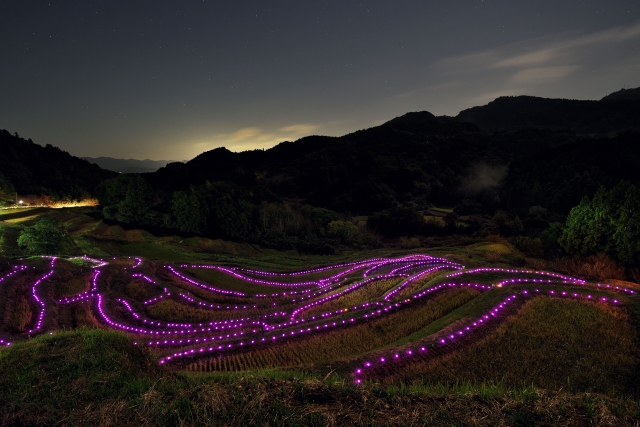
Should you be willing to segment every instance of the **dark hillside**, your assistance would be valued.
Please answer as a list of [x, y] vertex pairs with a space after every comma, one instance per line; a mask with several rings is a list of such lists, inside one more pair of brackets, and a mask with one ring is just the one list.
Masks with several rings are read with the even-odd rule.
[[618, 91], [612, 93], [602, 98], [601, 101], [620, 101], [627, 100], [640, 101], [640, 88], [635, 88], [631, 89], [622, 89]]
[[70, 197], [75, 199], [82, 198], [94, 193], [95, 187], [103, 180], [118, 175], [114, 172], [108, 171], [48, 144], [44, 148], [30, 140], [26, 140], [16, 135], [12, 135], [6, 130], [0, 130], [0, 173], [6, 177], [13, 185], [19, 194], [43, 194], [56, 198]]
[[626, 180], [636, 185], [640, 184], [640, 148], [638, 144], [639, 132], [629, 132], [623, 135], [612, 138], [584, 139], [558, 146], [554, 146], [532, 155], [513, 161], [504, 180], [501, 195], [508, 211], [524, 213], [532, 206], [540, 205], [559, 213], [566, 214], [579, 203], [583, 196], [591, 195], [602, 185], [611, 189], [621, 180]]
[[[185, 164], [173, 163], [145, 177], [150, 184], [165, 191], [183, 190], [193, 185], [222, 180], [245, 186], [261, 184], [282, 197], [303, 200], [311, 204], [339, 210], [364, 213], [387, 208], [410, 201], [422, 204], [436, 202], [452, 202], [458, 199], [458, 188], [462, 179], [473, 165], [481, 162], [493, 165], [507, 164], [514, 152], [531, 150], [530, 146], [508, 136], [504, 138], [490, 138], [472, 124], [458, 122], [448, 117], [435, 117], [429, 112], [407, 113], [378, 127], [359, 131], [338, 138], [317, 136], [302, 138], [294, 143], [284, 142], [270, 149], [236, 153], [220, 148], [202, 154]], [[545, 145], [549, 135], [544, 136]]]
[[[412, 112], [391, 120], [382, 125], [338, 137], [309, 136], [294, 142], [284, 142], [268, 150], [258, 150], [236, 153], [220, 148], [201, 154], [186, 164], [174, 163], [144, 177], [151, 186], [166, 192], [171, 192], [216, 181], [228, 181], [244, 187], [264, 186], [281, 197], [352, 214], [367, 214], [409, 203], [422, 210], [431, 204], [456, 205], [468, 197], [487, 204], [487, 210], [495, 209], [499, 203], [508, 208], [518, 206], [518, 211], [539, 203], [564, 213], [573, 205], [575, 197], [564, 197], [556, 186], [548, 190], [555, 196], [531, 196], [537, 181], [528, 179], [533, 171], [519, 169], [518, 162], [509, 172], [508, 188], [503, 189], [501, 201], [495, 192], [501, 174], [513, 160], [522, 161], [530, 167], [532, 162], [539, 163], [554, 150], [584, 138], [620, 134], [626, 130], [640, 127], [640, 101], [581, 101], [520, 96], [499, 98], [485, 106], [465, 110], [456, 117], [437, 117], [428, 112]], [[544, 179], [570, 181], [587, 160], [579, 156], [564, 158], [563, 168], [551, 171]], [[594, 161], [599, 164], [602, 159], [615, 162], [618, 155], [605, 143], [602, 148], [606, 153]], [[581, 195], [588, 193], [595, 183], [584, 188], [566, 187], [566, 191]], [[620, 174], [611, 169], [611, 174], [598, 179], [597, 183], [609, 182]], [[526, 183], [528, 189], [515, 191], [516, 196], [507, 196]], [[622, 160], [632, 168], [632, 158]], [[609, 169], [604, 165], [599, 171], [609, 173]], [[636, 92], [625, 90], [625, 96]], [[485, 172], [492, 176], [486, 180]], [[533, 200], [540, 200], [527, 206]]]
[[[475, 228], [456, 221], [456, 215], [495, 215], [498, 210], [506, 210], [507, 223], [511, 214], [513, 226], [500, 228], [509, 236], [522, 232], [521, 217], [529, 215], [531, 207], [541, 207], [555, 214], [544, 220], [559, 222], [584, 195], [592, 194], [601, 185], [613, 188], [622, 178], [637, 184], [640, 158], [635, 147], [640, 123], [640, 101], [629, 100], [635, 92], [628, 90], [612, 97], [625, 100], [579, 101], [525, 97], [500, 98], [485, 106], [462, 111], [457, 117], [437, 117], [427, 111], [408, 113], [380, 125], [338, 137], [310, 136], [294, 142], [283, 142], [272, 148], [235, 153], [223, 147], [208, 151], [185, 163], [170, 163], [153, 173], [116, 175], [53, 147], [41, 147], [4, 131], [1, 136], [5, 148], [0, 156], [1, 200], [11, 199], [13, 183], [19, 193], [47, 193], [57, 197], [86, 195], [102, 182], [97, 192], [105, 219], [138, 226], [160, 227], [207, 237], [252, 242], [282, 249], [305, 248], [319, 253], [342, 244], [364, 247], [378, 243], [360, 231], [343, 229], [352, 216], [368, 216], [369, 229], [392, 237], [439, 233], [460, 233], [458, 222], [471, 234]], [[447, 216], [449, 228], [443, 229], [439, 219], [425, 229], [425, 211], [434, 206], [457, 208]], [[528, 230], [542, 230], [544, 224], [532, 227], [529, 220]], [[484, 232], [499, 232], [488, 228]]]
[[[484, 106], [479, 106], [464, 110], [456, 116], [456, 120], [475, 124], [486, 131], [512, 130], [527, 127], [542, 128], [554, 130], [568, 130], [577, 134], [591, 134], [604, 135], [625, 130], [631, 128], [640, 128], [640, 101], [625, 96], [612, 94], [611, 102], [540, 98], [531, 96], [501, 97]], [[629, 90], [624, 93], [633, 91]]]
[[169, 164], [153, 173], [145, 174], [145, 179], [153, 186], [168, 191], [173, 191], [187, 189], [191, 185], [201, 185], [208, 181], [227, 181], [242, 185], [249, 186], [254, 183], [254, 175], [252, 170], [246, 170], [241, 161], [242, 157], [247, 157], [246, 153], [234, 153], [222, 147], [201, 154], [193, 159], [186, 163], [175, 162]]
[[489, 140], [473, 125], [457, 123], [445, 118], [437, 118], [427, 112], [407, 114], [377, 127], [359, 131], [342, 137], [324, 141], [318, 141], [306, 150], [284, 153], [286, 146], [280, 148], [280, 155], [284, 154], [284, 160], [276, 159], [263, 167], [261, 174], [266, 185], [273, 191], [286, 197], [305, 198], [309, 203], [352, 212], [370, 212], [391, 207], [397, 204], [412, 201], [422, 204], [455, 198], [461, 177], [465, 175], [472, 162], [505, 163], [510, 156]]

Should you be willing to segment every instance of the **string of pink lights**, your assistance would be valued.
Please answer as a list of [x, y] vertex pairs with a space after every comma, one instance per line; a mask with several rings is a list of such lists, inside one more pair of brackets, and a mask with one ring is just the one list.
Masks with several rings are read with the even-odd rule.
[[[436, 338], [435, 343], [417, 343], [405, 349], [384, 355], [380, 356], [375, 361], [366, 361], [355, 369], [353, 373], [354, 383], [361, 384], [365, 381], [367, 373], [371, 377], [375, 376], [375, 369], [392, 362], [399, 363], [414, 359], [417, 354], [426, 354], [435, 346], [443, 346], [457, 342], [460, 338], [465, 337], [493, 320], [498, 318], [500, 313], [509, 305], [513, 303], [520, 297], [527, 297], [535, 295], [545, 295], [539, 288], [532, 291], [528, 290], [523, 290], [518, 294], [513, 294], [508, 297], [479, 318], [463, 327], [456, 332]], [[616, 299], [611, 299], [604, 297], [597, 298], [589, 294], [581, 294], [576, 292], [572, 292], [549, 290], [546, 295], [552, 297], [570, 297], [576, 299], [581, 298], [585, 300], [618, 305], [619, 301]]]
[[[263, 344], [267, 342], [275, 342], [280, 339], [293, 337], [298, 333], [302, 333], [328, 329], [333, 327], [352, 324], [356, 319], [353, 318], [331, 323], [299, 330], [298, 332], [291, 330], [288, 334], [284, 333], [279, 336], [271, 336], [271, 339], [264, 337], [258, 340], [251, 340], [246, 343], [242, 341], [236, 344], [230, 343], [223, 345], [196, 348], [174, 353], [161, 359], [160, 362], [163, 364], [179, 358], [188, 357], [227, 351], [242, 347], [246, 345]], [[417, 299], [434, 291], [442, 288], [456, 286], [472, 286], [478, 289], [485, 290], [491, 289], [492, 285], [466, 283], [468, 284], [450, 283], [445, 283], [437, 285], [413, 295], [413, 299]], [[363, 318], [367, 318], [385, 313], [397, 308], [402, 304], [402, 302], [396, 303], [364, 315]], [[336, 314], [340, 314], [345, 313], [343, 309], [334, 313]], [[572, 284], [576, 282], [563, 281], [564, 284]], [[328, 314], [333, 316], [333, 313], [327, 313], [319, 317], [321, 318]], [[300, 311], [293, 313], [294, 317]], [[621, 290], [628, 292], [634, 292], [629, 290]], [[531, 271], [523, 271], [527, 274]], [[558, 274], [558, 279], [562, 276]], [[497, 310], [502, 308], [498, 306]]]
[[[455, 342], [498, 316], [505, 307], [523, 296], [540, 295], [567, 297], [618, 304], [618, 300], [590, 294], [583, 296], [568, 287], [591, 287], [595, 290], [635, 294], [634, 290], [602, 283], [588, 283], [582, 279], [540, 270], [489, 268], [465, 270], [463, 266], [446, 259], [419, 254], [393, 258], [376, 258], [286, 273], [281, 273], [211, 265], [181, 265], [182, 269], [214, 269], [243, 283], [268, 287], [293, 289], [270, 294], [226, 289], [222, 285], [200, 281], [190, 277], [188, 272], [169, 265], [163, 268], [171, 274], [155, 276], [140, 257], [128, 257], [132, 264], [122, 267], [120, 261], [101, 271], [108, 264], [103, 260], [81, 257], [83, 261], [91, 262], [94, 268], [87, 291], [51, 303], [56, 304], [71, 304], [89, 301], [100, 322], [107, 326], [131, 334], [139, 343], [162, 350], [159, 364], [200, 357], [212, 357], [250, 347], [275, 345], [287, 340], [325, 333], [378, 319], [409, 306], [446, 289], [466, 287], [486, 292], [499, 287], [531, 284], [540, 287], [534, 291], [518, 290], [480, 318], [454, 333], [439, 338], [438, 346]], [[149, 316], [146, 307], [165, 299], [206, 311], [229, 311], [218, 315], [226, 319], [200, 323], [160, 321]], [[126, 298], [100, 288], [105, 276], [117, 269], [138, 269], [131, 277], [158, 288], [162, 292], [153, 298], [142, 301]], [[381, 280], [399, 280], [391, 289], [368, 301], [312, 315], [304, 313], [342, 298]], [[406, 360], [416, 354], [427, 352], [432, 344], [414, 344], [402, 353], [394, 353], [364, 364], [354, 372], [354, 382], [359, 383], [375, 375], [375, 367], [393, 360]], [[50, 271], [32, 284], [32, 298], [38, 311], [29, 334], [42, 332], [47, 304], [41, 295], [40, 285], [54, 274], [57, 257], [51, 257]], [[187, 283], [215, 296], [231, 297], [230, 304], [213, 303], [185, 292], [179, 283]], [[462, 281], [466, 276], [483, 273], [501, 277], [491, 283]], [[26, 265], [16, 265], [10, 272], [0, 278], [0, 283], [26, 269]], [[550, 286], [566, 286], [567, 290], [544, 290]], [[306, 275], [315, 275], [314, 280], [303, 280]], [[0, 341], [0, 345], [10, 345], [10, 340]], [[431, 274], [438, 275], [436, 280], [429, 280]], [[302, 278], [293, 283], [285, 279]], [[456, 270], [442, 275], [441, 270]]]
[[[14, 265], [8, 273], [2, 276], [0, 276], [0, 283], [1, 283], [10, 278], [27, 269], [27, 265]], [[0, 339], [0, 346], [11, 346], [12, 342], [8, 340], [2, 339]]]
[[38, 316], [35, 325], [32, 329], [27, 332], [30, 334], [41, 329], [43, 324], [46, 306], [42, 299], [38, 296], [37, 292], [37, 288], [42, 282], [50, 277], [54, 274], [54, 267], [57, 257], [51, 257], [51, 261], [50, 266], [51, 270], [46, 274], [40, 278], [33, 284], [32, 289], [32, 296], [36, 303], [40, 306]]

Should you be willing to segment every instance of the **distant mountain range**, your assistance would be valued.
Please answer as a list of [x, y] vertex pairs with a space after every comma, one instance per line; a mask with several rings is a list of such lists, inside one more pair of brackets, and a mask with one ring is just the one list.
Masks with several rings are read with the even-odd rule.
[[[270, 149], [235, 153], [223, 148], [208, 151], [185, 163], [171, 163], [152, 174], [145, 174], [146, 181], [154, 187], [171, 192], [215, 181], [227, 181], [246, 187], [263, 186], [281, 197], [341, 211], [368, 213], [407, 203], [423, 206], [433, 203], [455, 205], [469, 197], [511, 204], [525, 211], [533, 204], [546, 205], [564, 213], [600, 185], [615, 185], [619, 179], [640, 180], [635, 171], [640, 168], [635, 162], [640, 152], [636, 142], [640, 125], [640, 100], [635, 99], [640, 89], [630, 89], [617, 92], [599, 101], [548, 99], [529, 96], [501, 97], [487, 105], [464, 110], [455, 117], [437, 117], [427, 111], [408, 113], [378, 126], [339, 137], [309, 136], [294, 142], [284, 142]], [[551, 162], [562, 169], [538, 173], [542, 168], [521, 160], [534, 157], [540, 162]], [[508, 168], [514, 161], [531, 169]], [[587, 169], [584, 175], [573, 163]], [[554, 195], [544, 194], [553, 187]], [[514, 176], [516, 169], [523, 176]], [[581, 146], [590, 148], [580, 152]], [[610, 164], [625, 166], [612, 168]]]
[[96, 158], [88, 157], [83, 157], [81, 158], [99, 166], [104, 169], [120, 173], [143, 173], [154, 172], [160, 168], [165, 166], [169, 163], [176, 162], [175, 160], [153, 160], [147, 159], [143, 160], [131, 159], [119, 159], [108, 157], [100, 157]]
[[462, 111], [454, 118], [458, 121], [466, 122], [478, 125], [483, 130], [492, 132], [528, 128], [541, 128], [553, 130], [565, 130], [580, 135], [602, 136], [631, 128], [640, 128], [640, 89], [628, 89], [611, 94], [599, 101], [556, 99], [551, 99], [528, 96], [500, 97], [486, 105], [470, 108]]
[[640, 183], [640, 147], [637, 142], [640, 131], [640, 88], [620, 90], [596, 101], [539, 98], [530, 96], [500, 97], [486, 105], [463, 110], [456, 117], [436, 116], [426, 111], [408, 113], [376, 127], [357, 131], [340, 137], [311, 136], [292, 142], [283, 142], [270, 149], [234, 153], [223, 147], [208, 151], [187, 162], [122, 159], [105, 157], [80, 159], [49, 145], [43, 147], [5, 131], [0, 131], [0, 173], [21, 193], [48, 193], [60, 196], [93, 193], [98, 183], [119, 173], [141, 173], [146, 183], [158, 193], [156, 197], [160, 211], [168, 209], [173, 192], [223, 181], [252, 191], [258, 204], [262, 188], [277, 197], [346, 212], [367, 214], [403, 204], [421, 207], [436, 203], [454, 206], [467, 199], [490, 206], [526, 211], [531, 205], [542, 205], [564, 214], [585, 195], [592, 194], [599, 185], [613, 186], [621, 179]]

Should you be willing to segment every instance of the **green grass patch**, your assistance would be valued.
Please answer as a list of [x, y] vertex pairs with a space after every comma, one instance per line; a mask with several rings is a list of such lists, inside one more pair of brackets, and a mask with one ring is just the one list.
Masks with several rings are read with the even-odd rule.
[[490, 243], [488, 244], [481, 244], [472, 248], [476, 250], [483, 252], [490, 252], [499, 254], [504, 255], [513, 253], [509, 247], [504, 244], [500, 243]]

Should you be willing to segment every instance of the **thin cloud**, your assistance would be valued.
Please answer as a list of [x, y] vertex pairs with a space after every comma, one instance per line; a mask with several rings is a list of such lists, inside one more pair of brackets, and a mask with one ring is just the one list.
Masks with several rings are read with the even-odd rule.
[[[636, 79], [637, 64], [635, 47], [640, 41], [640, 21], [632, 25], [621, 26], [590, 33], [569, 32], [505, 45], [496, 48], [442, 59], [433, 65], [431, 78], [443, 81], [461, 81], [465, 84], [459, 88], [451, 88], [446, 99], [439, 98], [440, 102], [449, 102], [451, 109], [458, 107], [458, 111], [476, 105], [482, 105], [500, 96], [523, 94], [541, 96], [552, 96], [561, 93], [571, 96], [579, 93], [592, 99], [598, 99], [604, 95], [601, 91], [612, 90]], [[590, 89], [585, 93], [585, 87]]]
[[640, 38], [640, 22], [627, 27], [618, 27], [589, 34], [565, 33], [543, 38], [510, 44], [503, 46], [499, 49], [494, 49], [458, 56], [443, 59], [436, 64], [437, 69], [475, 72], [482, 70], [501, 68], [530, 68], [545, 65], [562, 65], [555, 63], [563, 61], [565, 66], [568, 58], [583, 58], [593, 53], [582, 48], [606, 47], [610, 49], [612, 44], [624, 43]]
[[218, 134], [210, 138], [206, 141], [200, 141], [192, 143], [193, 148], [199, 150], [211, 150], [220, 147], [225, 147], [231, 151], [241, 151], [253, 149], [265, 149], [270, 148], [284, 141], [297, 139], [303, 136], [311, 134], [317, 130], [320, 126], [308, 123], [284, 126], [275, 131], [268, 132], [258, 127], [249, 127], [241, 128], [230, 133]]
[[296, 124], [294, 125], [286, 126], [279, 129], [281, 132], [285, 132], [300, 135], [308, 135], [313, 133], [318, 129], [318, 125], [308, 124]]
[[520, 89], [509, 89], [505, 90], [493, 91], [488, 92], [477, 95], [469, 100], [469, 104], [474, 106], [477, 105], [484, 105], [500, 97], [507, 96], [514, 96], [526, 94], [528, 89], [524, 88]]
[[535, 66], [545, 64], [556, 58], [558, 55], [558, 50], [555, 48], [548, 48], [501, 60], [489, 66], [492, 68], [517, 67], [524, 67]]
[[566, 66], [559, 66], [545, 67], [531, 68], [518, 71], [512, 78], [512, 81], [519, 84], [527, 84], [544, 83], [559, 80], [575, 72], [580, 67], [572, 65]]
[[242, 141], [250, 138], [254, 138], [262, 133], [261, 129], [257, 127], [246, 127], [248, 128], [243, 128], [236, 131], [226, 137], [231, 141]]
[[425, 90], [445, 90], [454, 88], [459, 87], [462, 85], [462, 81], [450, 81], [452, 82], [447, 82], [430, 86], [425, 88]]

